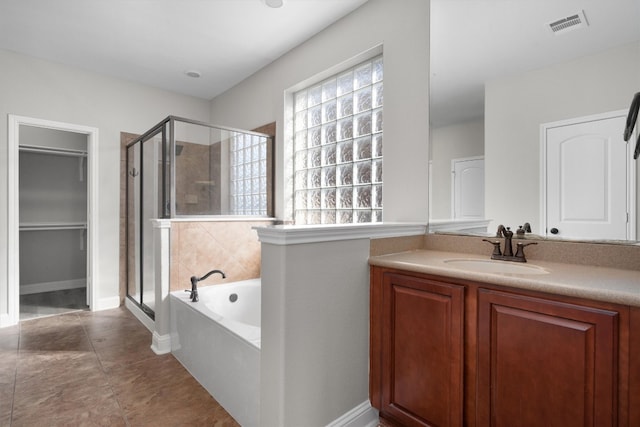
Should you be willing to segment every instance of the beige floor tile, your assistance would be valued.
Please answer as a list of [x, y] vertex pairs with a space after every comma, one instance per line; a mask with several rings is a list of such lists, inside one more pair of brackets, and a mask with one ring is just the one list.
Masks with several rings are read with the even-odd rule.
[[0, 330], [0, 427], [77, 426], [197, 426], [234, 427], [239, 425], [197, 382], [172, 355], [157, 356], [150, 350], [151, 334], [127, 309], [121, 308], [100, 312], [80, 312], [25, 321], [18, 327]]

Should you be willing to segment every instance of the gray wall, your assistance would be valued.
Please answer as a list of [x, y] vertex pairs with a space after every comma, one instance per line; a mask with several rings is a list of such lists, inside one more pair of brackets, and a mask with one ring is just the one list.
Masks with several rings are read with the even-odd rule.
[[[116, 301], [119, 291], [119, 258], [120, 132], [142, 133], [170, 114], [187, 117], [203, 121], [209, 121], [209, 102], [204, 100], [173, 93], [29, 57], [0, 49], [0, 118], [0, 169], [4, 175], [0, 182], [0, 242], [7, 242], [7, 171], [7, 115], [11, 114], [99, 128], [98, 148], [98, 211], [95, 219], [98, 223], [99, 246], [97, 283], [95, 285], [98, 301]], [[7, 247], [4, 243], [0, 248], [0, 319], [7, 315]]]
[[37, 127], [21, 125], [19, 130], [20, 134], [20, 145], [28, 145], [76, 150], [83, 151], [87, 151], [87, 136], [84, 134]]
[[[428, 222], [428, 186], [429, 2], [421, 0], [369, 0], [365, 5], [289, 52], [235, 87], [211, 101], [211, 122], [239, 128], [251, 129], [276, 120], [276, 216], [286, 219], [290, 213], [287, 208], [288, 185], [285, 160], [286, 144], [292, 139], [291, 118], [291, 95], [294, 90], [311, 84], [363, 59], [363, 53], [371, 55], [382, 51], [384, 58], [384, 221]], [[261, 364], [261, 423], [267, 426], [325, 425], [368, 399], [368, 272], [369, 240], [360, 240], [281, 246], [263, 244], [262, 258], [263, 308]]]
[[368, 269], [369, 239], [286, 245], [262, 244], [262, 296], [261, 397], [261, 426], [324, 426], [368, 399], [368, 386], [369, 274]]
[[494, 220], [491, 229], [499, 222], [514, 227], [526, 221], [531, 223], [534, 233], [540, 233], [540, 124], [612, 111], [628, 109], [634, 93], [640, 90], [640, 43], [636, 42], [597, 54], [509, 78], [487, 82], [485, 88], [485, 217]]
[[275, 120], [277, 124], [276, 147], [276, 217], [286, 218], [289, 213], [285, 196], [290, 193], [285, 170], [285, 144], [292, 138], [290, 106], [287, 93], [302, 83], [309, 85], [323, 77], [328, 77], [327, 70], [337, 72], [339, 67], [369, 50], [382, 46], [384, 58], [384, 177], [383, 200], [385, 221], [407, 221], [426, 222], [428, 217], [428, 149], [429, 43], [429, 2], [422, 0], [370, 0], [360, 8], [278, 59], [230, 90], [212, 100], [211, 121], [239, 128], [252, 129]]

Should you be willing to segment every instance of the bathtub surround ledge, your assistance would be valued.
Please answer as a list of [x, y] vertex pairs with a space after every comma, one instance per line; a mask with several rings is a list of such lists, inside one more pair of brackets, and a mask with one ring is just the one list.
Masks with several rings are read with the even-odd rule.
[[278, 245], [287, 245], [345, 240], [351, 240], [359, 238], [375, 239], [416, 236], [426, 234], [427, 225], [419, 223], [362, 223], [360, 224], [334, 225], [310, 225], [306, 226], [286, 225], [281, 225], [269, 227], [254, 227], [258, 231], [260, 242]]

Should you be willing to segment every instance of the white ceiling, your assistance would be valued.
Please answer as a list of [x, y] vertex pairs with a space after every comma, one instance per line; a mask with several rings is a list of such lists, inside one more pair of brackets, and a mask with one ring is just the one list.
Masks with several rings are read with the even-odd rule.
[[[431, 0], [431, 122], [437, 126], [482, 117], [484, 109], [484, 82], [499, 77], [535, 69], [587, 55], [640, 39], [640, 0]], [[583, 10], [589, 24], [587, 28], [556, 35], [549, 30], [546, 24], [577, 13]]]
[[[206, 99], [210, 99], [230, 88], [363, 4], [368, 0], [285, 0], [284, 6], [278, 9], [267, 8], [263, 0], [0, 0], [0, 48], [33, 56]], [[187, 70], [196, 70], [202, 74], [198, 80], [183, 74]]]
[[[368, 0], [286, 0], [282, 9], [267, 8], [262, 0], [0, 0], [0, 47], [33, 56], [206, 99], [210, 99], [233, 86], [363, 4]], [[560, 62], [640, 39], [640, 0], [431, 0], [431, 121], [439, 125], [483, 116], [484, 81]], [[560, 35], [553, 35], [544, 24], [573, 14], [583, 9], [590, 27]], [[198, 70], [202, 75], [198, 80], [183, 74], [188, 70]]]

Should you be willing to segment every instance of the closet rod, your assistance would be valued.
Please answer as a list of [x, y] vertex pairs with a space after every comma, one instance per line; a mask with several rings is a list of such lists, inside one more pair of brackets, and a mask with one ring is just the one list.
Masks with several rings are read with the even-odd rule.
[[88, 152], [74, 149], [59, 148], [42, 146], [28, 145], [20, 145], [18, 149], [22, 152], [40, 153], [49, 154], [68, 156], [77, 157], [86, 157]]
[[69, 230], [86, 230], [88, 224], [84, 223], [28, 223], [26, 224], [21, 224], [19, 227], [19, 231], [46, 231]]

